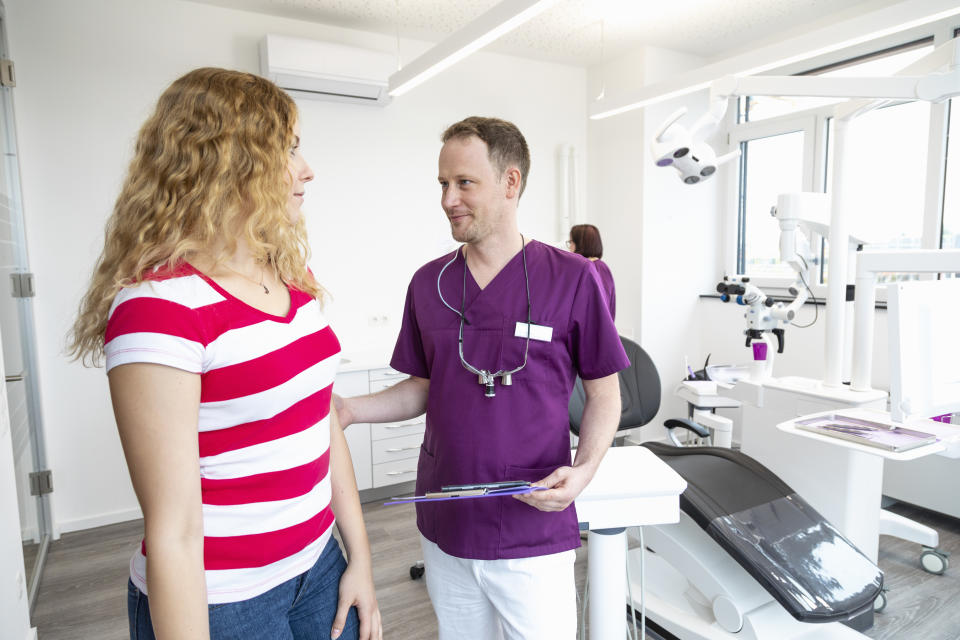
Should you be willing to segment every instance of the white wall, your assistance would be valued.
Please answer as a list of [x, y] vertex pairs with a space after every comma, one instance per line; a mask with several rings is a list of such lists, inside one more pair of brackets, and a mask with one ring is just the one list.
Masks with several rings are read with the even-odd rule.
[[[393, 51], [395, 38], [179, 1], [113, 0], [7, 0], [9, 44], [19, 70], [16, 97], [24, 202], [31, 263], [37, 282], [36, 310], [40, 376], [48, 456], [56, 481], [51, 503], [57, 532], [115, 522], [139, 515], [113, 422], [103, 370], [86, 370], [62, 356], [64, 339], [101, 246], [103, 225], [119, 189], [138, 129], [164, 88], [175, 78], [197, 66], [221, 66], [258, 72], [257, 44], [266, 32], [293, 35]], [[513, 120], [526, 134], [533, 156], [530, 184], [521, 204], [521, 230], [546, 242], [560, 239], [557, 227], [557, 147], [566, 144], [586, 148], [585, 70], [481, 52], [383, 109], [328, 103], [301, 103], [304, 150], [318, 177], [308, 188], [304, 207], [314, 252], [312, 268], [334, 296], [327, 311], [347, 350], [387, 349], [399, 322], [405, 288], [413, 269], [450, 246], [448, 229], [439, 207], [436, 165], [440, 134], [447, 124], [469, 115], [494, 115]], [[426, 43], [403, 42], [404, 56], [424, 50]]]
[[[549, 243], [561, 240], [558, 225], [560, 189], [558, 185], [559, 146], [569, 143], [582, 150], [586, 145], [585, 70], [490, 54], [479, 54], [459, 64], [453, 71], [396, 100], [387, 109], [365, 108], [328, 102], [300, 101], [305, 154], [318, 177], [308, 187], [305, 209], [314, 254], [313, 267], [334, 296], [328, 312], [348, 352], [378, 347], [390, 353], [398, 330], [409, 277], [423, 262], [455, 248], [439, 201], [440, 191], [436, 178], [439, 137], [446, 126], [468, 115], [495, 115], [517, 123], [531, 147], [531, 173], [520, 206], [521, 232]], [[581, 190], [587, 180], [581, 175]]]
[[[700, 340], [697, 311], [698, 296], [710, 288], [719, 249], [718, 180], [692, 186], [683, 184], [675, 170], [656, 168], [650, 160], [650, 143], [657, 128], [675, 109], [686, 105], [691, 113], [680, 122], [688, 126], [708, 106], [705, 92], [696, 94], [590, 123], [589, 194], [588, 218], [600, 228], [604, 242], [604, 260], [610, 264], [617, 287], [617, 324], [622, 334], [638, 341], [656, 363], [662, 383], [661, 410], [653, 426], [670, 417], [686, 417], [686, 406], [671, 393], [682, 376], [683, 357], [689, 354], [691, 364], [696, 363]], [[654, 47], [646, 47], [589, 71], [590, 98], [596, 95], [602, 80], [609, 95], [659, 81], [672, 74], [680, 73], [703, 63], [698, 57]], [[661, 428], [650, 426], [641, 433], [644, 440], [663, 436]]]

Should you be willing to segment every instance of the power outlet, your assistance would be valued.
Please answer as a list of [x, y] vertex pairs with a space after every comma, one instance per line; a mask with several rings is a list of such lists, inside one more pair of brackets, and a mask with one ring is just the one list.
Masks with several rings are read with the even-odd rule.
[[389, 322], [389, 316], [385, 314], [376, 314], [368, 317], [368, 322], [369, 326], [374, 327], [381, 327], [386, 326]]

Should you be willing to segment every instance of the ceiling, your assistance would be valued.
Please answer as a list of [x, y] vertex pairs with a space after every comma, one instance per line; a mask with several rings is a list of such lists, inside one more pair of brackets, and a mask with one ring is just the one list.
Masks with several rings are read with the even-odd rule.
[[[555, 5], [490, 46], [491, 50], [545, 60], [587, 66], [611, 59], [644, 45], [659, 46], [715, 59], [744, 48], [749, 44], [797, 34], [798, 30], [828, 25], [830, 21], [844, 18], [892, 4], [892, 0], [558, 0]], [[438, 42], [502, 0], [192, 0], [197, 2], [350, 28], [394, 35], [399, 27], [401, 37]]]

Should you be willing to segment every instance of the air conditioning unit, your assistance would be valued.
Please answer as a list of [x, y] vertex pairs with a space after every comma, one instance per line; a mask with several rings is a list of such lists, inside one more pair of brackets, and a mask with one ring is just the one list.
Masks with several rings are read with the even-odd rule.
[[384, 105], [391, 100], [387, 92], [389, 75], [396, 70], [396, 58], [392, 54], [338, 44], [270, 34], [266, 36], [260, 45], [261, 74], [297, 98], [309, 98], [342, 102]]

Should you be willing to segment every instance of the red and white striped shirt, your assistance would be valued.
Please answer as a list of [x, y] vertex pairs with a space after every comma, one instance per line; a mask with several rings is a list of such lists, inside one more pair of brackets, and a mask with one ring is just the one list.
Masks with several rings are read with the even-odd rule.
[[[317, 300], [302, 291], [290, 287], [291, 305], [286, 317], [273, 316], [243, 303], [189, 264], [171, 273], [158, 273], [138, 286], [122, 289], [112, 304], [105, 337], [106, 369], [129, 363], [157, 363], [201, 375], [201, 399], [198, 421], [206, 580], [210, 605], [252, 598], [311, 568], [330, 538], [333, 521], [329, 461], [329, 410], [334, 377], [340, 360], [340, 344], [322, 314]], [[131, 581], [146, 594], [146, 556], [150, 542], [146, 539], [131, 561]]]

